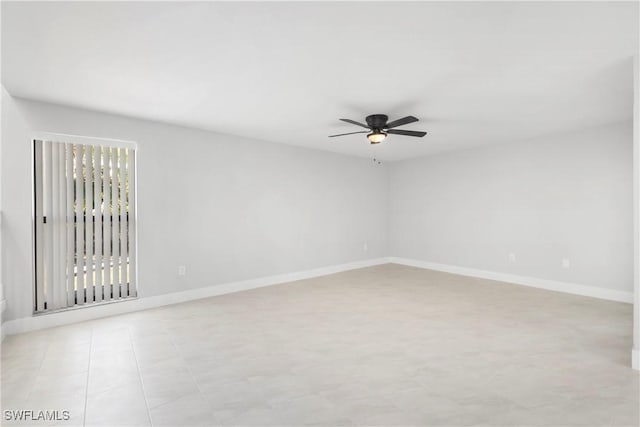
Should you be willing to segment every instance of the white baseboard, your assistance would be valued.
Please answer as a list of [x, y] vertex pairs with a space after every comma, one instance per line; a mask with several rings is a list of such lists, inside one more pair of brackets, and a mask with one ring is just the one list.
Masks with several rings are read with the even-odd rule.
[[350, 270], [388, 263], [388, 258], [378, 258], [319, 268], [308, 270], [228, 283], [149, 297], [138, 296], [138, 298], [69, 310], [12, 320], [4, 323], [2, 327], [3, 333], [10, 335], [69, 324], [168, 305], [210, 297], [284, 283], [328, 275]]
[[441, 264], [418, 260], [395, 257], [390, 257], [388, 262], [404, 265], [468, 276], [510, 283], [544, 289], [614, 301], [629, 303], [633, 303], [633, 293], [579, 284], [522, 276], [512, 274], [495, 272], [451, 265]]

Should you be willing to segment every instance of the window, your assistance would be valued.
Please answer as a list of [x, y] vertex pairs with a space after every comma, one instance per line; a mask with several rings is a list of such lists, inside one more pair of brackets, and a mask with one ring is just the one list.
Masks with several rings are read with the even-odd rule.
[[49, 134], [34, 139], [34, 185], [35, 295], [34, 312], [43, 312], [128, 298], [136, 296], [136, 254], [135, 175], [136, 151], [133, 143]]

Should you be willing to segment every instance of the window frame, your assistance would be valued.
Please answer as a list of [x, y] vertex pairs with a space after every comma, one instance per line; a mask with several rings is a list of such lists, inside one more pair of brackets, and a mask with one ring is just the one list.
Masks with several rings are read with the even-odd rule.
[[[140, 296], [140, 287], [138, 277], [139, 264], [138, 249], [138, 178], [139, 144], [134, 141], [109, 138], [85, 136], [43, 131], [31, 131], [29, 140], [31, 148], [31, 186], [32, 206], [31, 219], [32, 237], [31, 241], [32, 257], [31, 303], [33, 316], [38, 316], [105, 305], [115, 303], [134, 300]], [[36, 203], [43, 194], [37, 194], [36, 184], [37, 180], [36, 151], [36, 141], [58, 141], [70, 144], [100, 146], [114, 148], [134, 149], [136, 155], [133, 164], [134, 189], [133, 194], [134, 211], [133, 220], [136, 224], [133, 231], [133, 235], [136, 241], [133, 251], [136, 260], [133, 270], [128, 273], [134, 276], [136, 285], [135, 295], [124, 298], [71, 306], [55, 309], [37, 311], [37, 261], [37, 240]]]

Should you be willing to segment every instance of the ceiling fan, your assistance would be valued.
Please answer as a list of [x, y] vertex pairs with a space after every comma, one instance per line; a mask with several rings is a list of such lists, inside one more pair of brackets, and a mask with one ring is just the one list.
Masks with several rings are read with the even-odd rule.
[[367, 133], [367, 137], [371, 144], [378, 144], [384, 140], [388, 134], [393, 134], [417, 137], [422, 137], [426, 135], [427, 132], [396, 129], [396, 127], [419, 121], [416, 117], [408, 116], [388, 123], [388, 116], [383, 114], [374, 114], [366, 117], [366, 125], [353, 120], [341, 118], [340, 120], [349, 123], [368, 129], [367, 131], [362, 131], [331, 135], [328, 137], [335, 137], [354, 134]]

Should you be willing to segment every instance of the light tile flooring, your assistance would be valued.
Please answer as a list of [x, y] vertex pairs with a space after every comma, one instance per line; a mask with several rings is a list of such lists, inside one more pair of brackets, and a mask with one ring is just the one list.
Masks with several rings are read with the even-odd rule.
[[629, 369], [633, 306], [395, 265], [385, 265], [218, 297], [6, 338], [2, 350], [2, 409], [69, 410], [72, 418], [61, 425], [311, 425], [639, 425], [639, 374]]

